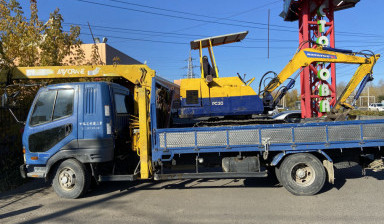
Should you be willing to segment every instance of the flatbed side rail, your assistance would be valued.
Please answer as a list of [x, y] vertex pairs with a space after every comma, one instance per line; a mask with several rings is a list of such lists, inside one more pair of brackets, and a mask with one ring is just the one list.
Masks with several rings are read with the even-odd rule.
[[311, 150], [315, 151], [328, 149], [343, 148], [377, 147], [384, 146], [384, 119], [379, 120], [347, 121], [289, 124], [240, 126], [204, 127], [190, 128], [158, 129], [155, 131], [154, 142], [152, 145], [152, 161], [162, 160], [163, 161], [171, 160], [175, 154], [207, 153], [211, 153], [247, 151], [296, 151]]

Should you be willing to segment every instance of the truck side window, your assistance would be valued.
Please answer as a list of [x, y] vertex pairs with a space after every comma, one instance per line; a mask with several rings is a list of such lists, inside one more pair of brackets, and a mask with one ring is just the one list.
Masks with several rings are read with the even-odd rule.
[[66, 89], [64, 90], [59, 90], [57, 96], [53, 117], [53, 120], [72, 115], [73, 111], [74, 90], [72, 89]]
[[30, 125], [37, 125], [43, 123], [45, 123], [51, 120], [52, 113], [55, 100], [57, 91], [47, 91], [41, 93], [35, 105], [31, 118]]
[[115, 94], [115, 103], [116, 113], [119, 114], [127, 114], [128, 112], [128, 107], [127, 103], [129, 102], [128, 97], [127, 95], [117, 94]]

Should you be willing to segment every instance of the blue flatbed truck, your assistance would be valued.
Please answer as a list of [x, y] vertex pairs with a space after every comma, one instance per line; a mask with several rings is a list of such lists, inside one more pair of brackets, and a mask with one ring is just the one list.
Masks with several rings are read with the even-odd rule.
[[171, 116], [178, 90], [177, 86], [151, 74], [148, 85], [137, 86], [132, 90], [117, 84], [102, 82], [68, 83], [47, 86], [40, 89], [29, 112], [23, 135], [23, 141], [25, 164], [20, 167], [21, 174], [25, 177], [45, 178], [51, 182], [55, 191], [59, 196], [67, 198], [76, 198], [85, 194], [89, 188], [91, 181], [129, 181], [145, 179], [163, 180], [176, 179], [247, 178], [263, 177], [275, 173], [278, 180], [287, 190], [296, 195], [313, 195], [321, 190], [326, 180], [333, 183], [335, 167], [345, 167], [360, 164], [364, 169], [382, 170], [384, 152], [380, 149], [384, 144], [384, 119], [378, 120], [294, 123], [282, 124], [172, 128]]

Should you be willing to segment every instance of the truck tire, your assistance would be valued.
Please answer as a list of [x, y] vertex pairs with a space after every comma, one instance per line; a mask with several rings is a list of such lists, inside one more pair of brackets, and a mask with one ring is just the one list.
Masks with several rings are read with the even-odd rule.
[[307, 153], [297, 153], [289, 156], [285, 158], [281, 165], [279, 169], [280, 173], [280, 177], [282, 185], [290, 192], [295, 195], [305, 196], [308, 195], [313, 195], [319, 192], [323, 188], [326, 178], [326, 173], [324, 167], [318, 158], [311, 154]]
[[279, 184], [283, 184], [281, 182], [281, 172], [280, 174], [281, 170], [280, 172], [280, 166], [275, 166], [275, 174], [277, 181], [278, 179]]
[[77, 198], [81, 196], [88, 191], [91, 181], [91, 177], [88, 171], [85, 166], [85, 165], [74, 159], [69, 159], [64, 161], [57, 167], [55, 175], [52, 181], [52, 185], [54, 190], [56, 194], [63, 198], [68, 198], [72, 199]]

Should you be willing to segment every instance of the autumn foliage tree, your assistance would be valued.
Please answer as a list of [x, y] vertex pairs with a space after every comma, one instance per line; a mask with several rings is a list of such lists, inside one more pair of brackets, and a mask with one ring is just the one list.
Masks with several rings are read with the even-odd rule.
[[[84, 59], [84, 54], [80, 47], [81, 41], [79, 37], [80, 33], [80, 27], [76, 26], [71, 26], [69, 32], [63, 31], [63, 18], [58, 9], [51, 13], [48, 21], [45, 23], [39, 20], [38, 15], [37, 0], [30, 0], [30, 18], [27, 19], [22, 8], [17, 0], [0, 0], [0, 62], [2, 68], [12, 68], [17, 65], [20, 66], [54, 66], [65, 65], [66, 63], [81, 64]], [[70, 58], [66, 61], [64, 61], [65, 58]]]
[[[79, 38], [80, 30], [79, 26], [71, 26], [68, 32], [64, 31], [63, 26], [63, 18], [58, 9], [51, 13], [48, 22], [41, 21], [38, 16], [37, 0], [30, 0], [30, 16], [27, 18], [18, 0], [0, 0], [0, 74], [8, 77], [16, 66], [53, 66], [70, 64], [81, 64], [85, 56], [80, 47], [81, 41]], [[0, 127], [0, 155], [0, 192], [10, 188], [16, 186], [22, 182], [19, 173], [17, 172], [18, 168], [22, 162], [21, 145], [20, 125], [14, 121], [8, 111], [2, 108], [0, 119], [1, 126]], [[20, 119], [24, 118], [35, 94], [39, 86], [27, 87], [23, 84], [43, 83], [41, 81], [27, 80], [22, 81], [14, 81], [0, 84], [19, 84], [0, 89], [0, 95], [7, 91], [9, 97], [14, 93], [19, 92], [17, 99], [8, 99], [8, 106], [12, 107]]]
[[[42, 35], [42, 40], [40, 46], [41, 51], [40, 58], [40, 65], [45, 66], [55, 66], [64, 65], [67, 63], [63, 61], [65, 57], [69, 56], [71, 61], [75, 53], [73, 53], [72, 49], [80, 49], [81, 42], [79, 38], [80, 32], [80, 28], [77, 26], [71, 26], [69, 32], [64, 32], [62, 25], [63, 20], [62, 16], [59, 12], [59, 9], [56, 9], [52, 14], [51, 12], [48, 22], [43, 26]], [[73, 63], [73, 61], [69, 62]]]

